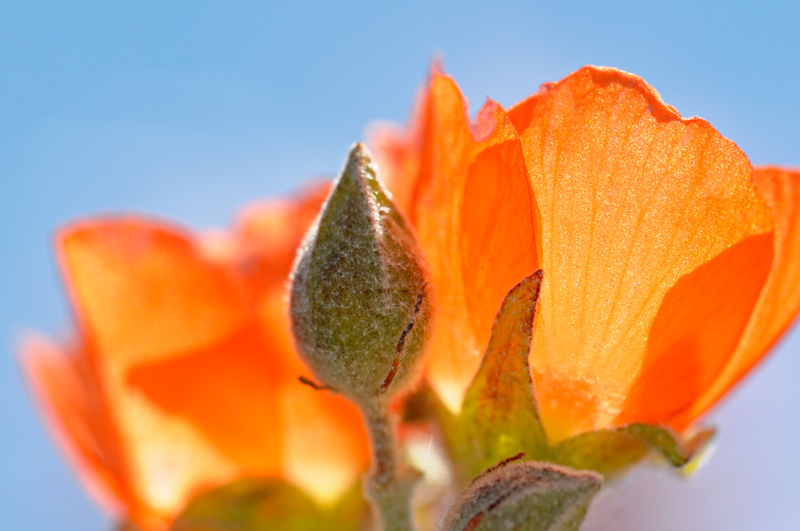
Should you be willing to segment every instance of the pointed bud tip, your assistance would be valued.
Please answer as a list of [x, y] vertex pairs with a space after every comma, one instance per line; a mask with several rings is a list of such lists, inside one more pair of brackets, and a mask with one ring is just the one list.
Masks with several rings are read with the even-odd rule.
[[359, 168], [365, 165], [372, 164], [372, 155], [364, 143], [360, 142], [355, 142], [350, 148], [345, 166], [345, 174], [352, 168]]
[[[346, 187], [354, 185], [361, 187], [362, 192], [368, 189], [364, 186], [367, 182], [374, 183], [373, 187], [379, 188], [382, 192], [387, 193], [379, 183], [377, 170], [371, 153], [363, 142], [357, 142], [351, 146], [346, 160], [339, 177], [334, 184], [334, 189], [330, 195], [334, 195], [337, 188]], [[366, 195], [361, 198], [366, 199]]]
[[355, 158], [362, 159], [366, 158], [371, 159], [371, 154], [368, 148], [364, 143], [359, 141], [354, 143], [351, 147], [349, 153], [349, 161]]

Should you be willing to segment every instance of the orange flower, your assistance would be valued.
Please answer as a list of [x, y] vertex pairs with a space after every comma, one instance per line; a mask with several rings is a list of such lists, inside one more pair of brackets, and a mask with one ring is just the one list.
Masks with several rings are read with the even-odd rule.
[[439, 298], [426, 371], [431, 385], [452, 411], [459, 410], [464, 393], [479, 366], [493, 319], [504, 296], [521, 278], [541, 266], [545, 275], [530, 361], [539, 405], [547, 433], [554, 442], [581, 432], [618, 426], [636, 421], [668, 425], [681, 431], [713, 405], [764, 355], [800, 311], [800, 173], [772, 169], [753, 170], [742, 152], [700, 118], [681, 118], [643, 79], [614, 69], [585, 67], [505, 111], [489, 100], [471, 124], [465, 102], [452, 79], [435, 71], [420, 99], [409, 131], [380, 130], [372, 142], [396, 201], [415, 227]]
[[89, 489], [105, 506], [151, 530], [162, 528], [197, 490], [245, 475], [265, 475], [291, 480], [321, 501], [332, 501], [351, 485], [363, 469], [369, 451], [358, 411], [340, 397], [311, 390], [296, 380], [307, 371], [295, 355], [290, 336], [284, 286], [298, 243], [316, 214], [327, 191], [323, 188], [295, 203], [274, 202], [248, 209], [231, 235], [198, 238], [165, 223], [133, 217], [99, 219], [73, 224], [57, 234], [57, 251], [80, 328], [76, 341], [60, 346], [38, 337], [30, 338], [23, 347], [23, 364], [57, 437]]

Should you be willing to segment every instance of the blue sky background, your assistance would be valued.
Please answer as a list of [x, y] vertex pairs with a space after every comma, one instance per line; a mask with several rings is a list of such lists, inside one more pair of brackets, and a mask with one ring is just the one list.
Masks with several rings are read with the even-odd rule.
[[[475, 112], [487, 95], [507, 106], [536, 91], [541, 82], [558, 79], [587, 63], [615, 66], [641, 75], [683, 114], [703, 116], [747, 153], [753, 162], [800, 166], [800, 7], [794, 2], [747, 3], [741, 2], [494, 2], [492, 6], [469, 2], [406, 2], [394, 7], [377, 3], [249, 2], [0, 2], [0, 227], [0, 427], [0, 528], [20, 530], [106, 530], [110, 524], [85, 496], [38, 419], [20, 377], [13, 350], [20, 331], [33, 327], [55, 334], [66, 331], [70, 316], [48, 246], [52, 230], [65, 220], [105, 211], [140, 211], [160, 215], [197, 228], [228, 224], [238, 207], [253, 199], [291, 192], [309, 177], [337, 171], [350, 143], [361, 138], [366, 125], [377, 118], [404, 121], [432, 54], [443, 53], [447, 71], [457, 79]], [[688, 483], [665, 471], [643, 471], [606, 495], [594, 521], [614, 522], [609, 528], [629, 530], [800, 529], [796, 479], [799, 474], [800, 334], [796, 329], [761, 369], [711, 420], [721, 429], [715, 456]]]

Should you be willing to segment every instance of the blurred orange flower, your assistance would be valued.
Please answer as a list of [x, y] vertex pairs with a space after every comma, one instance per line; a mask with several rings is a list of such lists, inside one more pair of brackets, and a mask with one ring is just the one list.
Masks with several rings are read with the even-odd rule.
[[36, 336], [24, 342], [22, 361], [49, 423], [88, 488], [108, 508], [148, 529], [161, 529], [197, 490], [245, 475], [263, 475], [288, 479], [322, 502], [334, 500], [356, 480], [368, 457], [367, 439], [357, 410], [342, 398], [301, 385], [297, 379], [308, 372], [296, 356], [290, 336], [284, 288], [297, 246], [328, 192], [325, 186], [297, 202], [272, 202], [248, 208], [231, 233], [197, 237], [162, 222], [134, 217], [96, 219], [69, 225], [57, 235], [57, 251], [79, 326], [76, 340], [62, 346]]
[[453, 79], [435, 71], [420, 97], [409, 130], [378, 129], [372, 142], [380, 166], [398, 205], [414, 225], [429, 266], [438, 303], [427, 366], [428, 381], [451, 410], [458, 411], [465, 392], [477, 370], [503, 296], [523, 277], [541, 266], [545, 274], [530, 362], [539, 406], [547, 433], [554, 442], [578, 433], [640, 421], [683, 430], [723, 396], [768, 350], [800, 311], [800, 172], [772, 168], [753, 171], [745, 155], [701, 118], [683, 118], [640, 78], [611, 68], [585, 67], [505, 111], [489, 100], [471, 124], [465, 101]]

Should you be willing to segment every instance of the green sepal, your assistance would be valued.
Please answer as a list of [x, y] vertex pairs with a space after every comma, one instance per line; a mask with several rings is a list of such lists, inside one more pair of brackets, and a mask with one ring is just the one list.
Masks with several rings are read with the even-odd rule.
[[486, 354], [480, 368], [466, 394], [460, 413], [456, 418], [442, 406], [437, 408], [444, 425], [444, 431], [462, 483], [499, 461], [521, 452], [534, 459], [545, 459], [549, 454], [547, 442], [536, 405], [528, 363], [536, 305], [542, 281], [542, 271], [540, 270], [520, 281], [507, 295], [495, 320]]
[[278, 529], [288, 531], [315, 531], [321, 529], [360, 530], [368, 512], [362, 498], [360, 485], [353, 485], [334, 505], [324, 507], [318, 504], [299, 488], [283, 480], [271, 478], [251, 478], [237, 481], [200, 494], [190, 501], [172, 525], [169, 531], [262, 531]]
[[478, 476], [465, 490], [448, 513], [442, 527], [444, 531], [484, 531], [508, 529], [534, 531], [575, 531], [579, 529], [591, 502], [602, 486], [602, 476], [592, 471], [578, 471], [549, 463], [518, 462], [501, 463]]
[[669, 428], [641, 423], [635, 423], [622, 427], [584, 433], [562, 441], [553, 447], [553, 461], [572, 467], [595, 470], [603, 474], [607, 479], [616, 476], [652, 452], [676, 468], [689, 469], [714, 435], [714, 429], [705, 429], [688, 438], [683, 440]]
[[521, 452], [529, 459], [552, 462], [574, 468], [597, 471], [610, 480], [653, 452], [673, 466], [690, 472], [698, 456], [714, 434], [714, 429], [705, 429], [684, 440], [667, 427], [636, 423], [617, 428], [584, 433], [551, 445], [548, 441], [539, 416], [528, 361], [537, 299], [542, 280], [542, 272], [538, 271], [510, 290], [495, 320], [485, 358], [465, 396], [461, 412], [454, 416], [429, 389], [410, 403], [421, 402], [435, 411], [461, 485], [492, 464]]

